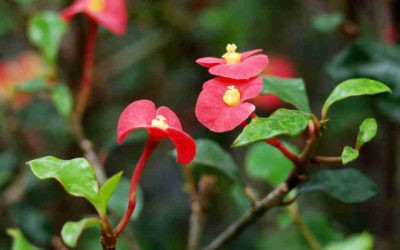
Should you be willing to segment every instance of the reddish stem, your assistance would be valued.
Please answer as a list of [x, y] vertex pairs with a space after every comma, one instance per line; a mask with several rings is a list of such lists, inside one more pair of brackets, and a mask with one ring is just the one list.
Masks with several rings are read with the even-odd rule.
[[77, 107], [77, 111], [78, 117], [82, 117], [82, 116], [85, 111], [91, 90], [92, 86], [93, 72], [93, 64], [94, 54], [96, 39], [97, 35], [98, 25], [92, 18], [88, 18], [88, 33], [85, 48], [84, 55], [83, 70], [82, 75], [81, 88], [78, 99]]
[[267, 143], [273, 146], [279, 150], [280, 150], [283, 155], [284, 155], [290, 160], [295, 163], [298, 161], [298, 156], [287, 149], [283, 144], [278, 138], [274, 137], [275, 138], [272, 138], [264, 141]]
[[116, 237], [118, 237], [128, 223], [134, 211], [136, 204], [136, 191], [139, 181], [142, 172], [146, 164], [146, 163], [152, 152], [158, 144], [160, 140], [152, 138], [150, 134], [147, 141], [146, 145], [138, 162], [132, 176], [131, 181], [129, 193], [128, 206], [126, 211], [124, 215], [121, 219], [119, 223], [114, 230]]

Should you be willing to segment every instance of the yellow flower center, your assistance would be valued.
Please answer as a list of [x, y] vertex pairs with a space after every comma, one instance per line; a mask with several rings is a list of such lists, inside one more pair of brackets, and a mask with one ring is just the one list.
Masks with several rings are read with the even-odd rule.
[[226, 49], [227, 52], [221, 57], [224, 58], [227, 64], [235, 64], [240, 62], [241, 60], [241, 54], [237, 52], [236, 53], [237, 47], [235, 44], [227, 44]]
[[166, 130], [169, 126], [167, 122], [167, 120], [164, 116], [160, 115], [157, 115], [156, 119], [153, 119], [151, 123], [152, 126], [155, 127], [159, 128], [163, 130]]
[[240, 92], [232, 85], [233, 86], [228, 86], [228, 90], [224, 93], [223, 100], [228, 106], [236, 106], [240, 104]]
[[105, 0], [89, 0], [88, 5], [89, 10], [95, 13], [100, 13], [104, 11], [105, 7]]

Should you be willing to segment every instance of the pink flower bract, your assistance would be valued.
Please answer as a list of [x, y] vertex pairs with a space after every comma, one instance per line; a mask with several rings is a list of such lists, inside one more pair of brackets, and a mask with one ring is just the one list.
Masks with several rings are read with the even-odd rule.
[[121, 143], [129, 133], [137, 129], [142, 128], [147, 129], [150, 137], [155, 140], [160, 140], [165, 137], [170, 138], [177, 150], [177, 161], [183, 164], [187, 164], [191, 162], [195, 156], [196, 150], [196, 145], [192, 137], [183, 131], [180, 121], [174, 112], [167, 107], [162, 106], [157, 109], [153, 102], [146, 100], [139, 100], [132, 103], [126, 107], [119, 118], [117, 131], [118, 137], [118, 142]]
[[209, 73], [213, 75], [227, 78], [236, 79], [248, 79], [255, 76], [264, 70], [268, 65], [268, 56], [263, 54], [258, 54], [262, 52], [261, 48], [255, 50], [247, 51], [240, 54], [240, 62], [232, 64], [228, 64], [225, 59], [221, 58], [209, 57], [200, 58], [195, 61], [202, 66], [209, 68]]
[[[220, 77], [217, 77], [204, 83], [203, 88], [198, 98], [196, 105], [196, 117], [203, 125], [212, 131], [217, 132], [224, 132], [232, 130], [241, 124], [252, 114], [255, 109], [254, 105], [245, 101], [257, 97], [262, 89], [262, 78], [258, 77], [254, 77], [247, 80], [237, 80]], [[233, 103], [232, 106], [228, 105], [224, 98], [231, 89], [240, 95], [236, 96], [239, 99], [237, 103]]]
[[[68, 21], [75, 15], [79, 13], [84, 13], [91, 18], [108, 29], [112, 32], [117, 35], [121, 35], [125, 33], [127, 25], [127, 13], [125, 4], [125, 0], [94, 0], [95, 2], [92, 0], [76, 0], [74, 3], [62, 11], [61, 15], [64, 20]], [[94, 9], [95, 6], [100, 9]], [[90, 7], [92, 3], [94, 7]]]

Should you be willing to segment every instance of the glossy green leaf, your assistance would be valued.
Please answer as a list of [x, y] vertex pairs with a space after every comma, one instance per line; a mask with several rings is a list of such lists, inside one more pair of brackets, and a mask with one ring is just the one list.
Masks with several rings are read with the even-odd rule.
[[51, 65], [55, 65], [62, 37], [67, 28], [67, 24], [60, 17], [59, 13], [47, 11], [39, 13], [32, 18], [29, 22], [28, 27], [28, 32], [30, 41], [39, 48], [46, 58]]
[[307, 127], [308, 121], [311, 117], [311, 114], [302, 111], [296, 110], [290, 110], [281, 108], [274, 112], [270, 117], [266, 118], [255, 118], [246, 126], [242, 132], [236, 139], [233, 144], [233, 147], [243, 146], [253, 142], [269, 139], [281, 135], [296, 136], [303, 132], [306, 127]]
[[40, 92], [46, 90], [49, 88], [44, 78], [36, 78], [19, 85], [17, 85], [15, 89], [19, 92], [35, 93]]
[[97, 218], [86, 218], [76, 222], [72, 222], [70, 221], [65, 223], [62, 229], [61, 234], [63, 240], [66, 245], [73, 248], [76, 247], [79, 238], [82, 233], [86, 228], [91, 227], [95, 225], [100, 225], [103, 223]]
[[108, 202], [109, 204], [110, 199], [114, 192], [120, 180], [123, 173], [122, 171], [109, 178], [105, 183], [104, 183], [100, 189], [99, 194], [101, 202], [101, 212], [104, 214], [106, 214], [107, 208]]
[[[285, 180], [294, 166], [292, 162], [283, 155], [279, 150], [272, 146], [265, 143], [258, 143], [251, 146], [247, 153], [245, 158], [245, 162], [246, 170], [249, 176], [262, 180], [266, 181], [272, 185], [277, 185]], [[284, 143], [286, 147], [293, 152], [297, 151], [294, 147], [287, 143]]]
[[293, 105], [295, 107], [301, 110], [306, 112], [310, 112], [310, 109], [303, 79], [297, 78], [283, 78], [267, 76], [263, 76], [263, 82], [264, 88], [263, 86], [262, 94], [266, 94], [268, 93], [276, 95], [282, 100]]
[[363, 233], [346, 238], [344, 241], [336, 243], [332, 243], [327, 246], [322, 250], [372, 250], [373, 248], [373, 240], [374, 242], [372, 235], [366, 232], [363, 232]]
[[319, 14], [313, 17], [312, 20], [312, 27], [317, 31], [321, 33], [329, 33], [333, 32], [338, 29], [343, 22], [344, 21], [344, 17], [342, 13], [338, 12], [333, 12], [331, 13]]
[[373, 80], [364, 78], [358, 78], [356, 79], [350, 79], [343, 82], [338, 85], [333, 91], [324, 103], [322, 111], [323, 114], [326, 114], [331, 105], [338, 101], [354, 96], [367, 95], [373, 95], [386, 92], [391, 92], [390, 88], [384, 84], [378, 81]]
[[87, 160], [83, 158], [78, 158], [70, 160], [62, 160], [52, 156], [48, 156], [27, 162], [36, 176], [41, 179], [53, 178], [60, 182], [60, 183], [70, 195], [86, 198], [98, 211], [101, 211], [101, 203], [99, 197], [99, 189], [93, 168]]
[[343, 150], [341, 155], [342, 159], [343, 166], [344, 165], [348, 163], [357, 159], [359, 155], [359, 151], [349, 146], [345, 146]]
[[[120, 181], [117, 187], [108, 204], [108, 206], [109, 210], [119, 216], [123, 216], [127, 208], [129, 194], [130, 184], [130, 180], [126, 178], [123, 177]], [[143, 208], [144, 204], [144, 195], [142, 190], [139, 185], [136, 190], [136, 204], [134, 212], [130, 220], [134, 220], [138, 218]]]
[[28, 241], [20, 230], [16, 228], [12, 228], [7, 230], [8, 235], [10, 235], [13, 239], [13, 241], [12, 250], [38, 250], [40, 249], [36, 247], [29, 243], [29, 241]]
[[232, 180], [238, 182], [239, 184], [243, 184], [243, 180], [240, 174], [238, 167], [234, 161], [230, 154], [229, 154], [215, 142], [207, 139], [200, 139], [196, 141], [197, 151], [194, 159], [190, 165], [193, 166], [198, 165], [207, 166], [217, 170], [222, 173], [228, 177]]
[[376, 135], [378, 127], [375, 119], [373, 118], [368, 118], [363, 121], [359, 128], [359, 132], [357, 137], [356, 146], [358, 148], [360, 148], [366, 143], [373, 139]]
[[64, 117], [68, 117], [72, 111], [73, 105], [73, 99], [72, 94], [69, 88], [69, 87], [64, 84], [60, 83], [59, 83], [53, 87], [51, 95], [53, 103], [58, 113]]
[[340, 170], [324, 170], [313, 176], [311, 178], [307, 183], [300, 188], [299, 193], [319, 190], [324, 192], [329, 195], [345, 203], [357, 203], [362, 202], [374, 196], [377, 192], [377, 187], [370, 179], [360, 172], [354, 169], [342, 169]]

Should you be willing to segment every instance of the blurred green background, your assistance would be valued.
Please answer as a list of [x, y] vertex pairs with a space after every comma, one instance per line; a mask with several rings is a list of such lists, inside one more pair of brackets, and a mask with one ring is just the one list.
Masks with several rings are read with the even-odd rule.
[[[376, 117], [379, 127], [377, 138], [363, 148], [359, 159], [349, 165], [362, 171], [378, 184], [379, 194], [363, 204], [353, 205], [344, 204], [319, 193], [306, 194], [298, 199], [301, 217], [324, 247], [362, 233], [356, 249], [371, 249], [362, 247], [372, 234], [375, 249], [399, 249], [399, 200], [398, 191], [400, 100], [400, 13], [400, 1], [347, 0], [329, 1], [307, 0], [302, 1], [286, 0], [127, 0], [129, 23], [127, 33], [121, 37], [116, 37], [103, 28], [100, 29], [96, 51], [94, 84], [89, 106], [83, 121], [85, 131], [110, 176], [122, 169], [128, 179], [145, 143], [145, 134], [136, 131], [123, 146], [116, 143], [116, 127], [119, 116], [124, 107], [134, 100], [143, 99], [153, 100], [157, 106], [166, 105], [178, 114], [185, 130], [196, 139], [205, 138], [217, 141], [220, 146], [231, 153], [245, 178], [263, 197], [272, 187], [267, 181], [254, 178], [250, 175], [246, 154], [249, 148], [231, 149], [230, 145], [241, 129], [222, 134], [211, 133], [197, 121], [194, 114], [195, 104], [203, 83], [211, 77], [206, 70], [193, 62], [199, 57], [223, 55], [227, 43], [235, 43], [241, 51], [260, 48], [270, 57], [270, 74], [278, 74], [279, 68], [291, 68], [288, 76], [304, 78], [313, 112], [319, 115], [322, 104], [334, 87], [344, 79], [355, 77], [367, 77], [382, 81], [392, 87], [393, 95], [375, 98], [356, 98], [337, 104], [330, 112], [330, 123], [318, 151], [325, 155], [339, 155], [343, 147], [354, 143], [359, 124], [367, 117]], [[83, 155], [71, 136], [67, 123], [54, 106], [48, 93], [18, 93], [18, 86], [45, 73], [48, 68], [36, 47], [30, 43], [27, 35], [30, 20], [45, 10], [58, 12], [72, 2], [64, 0], [1, 0], [0, 5], [0, 244], [0, 249], [11, 249], [11, 239], [6, 233], [7, 228], [18, 227], [33, 244], [44, 249], [59, 249], [61, 226], [68, 220], [76, 220], [94, 212], [84, 200], [68, 196], [54, 180], [38, 181], [31, 173], [25, 161], [50, 154], [66, 160]], [[121, 240], [120, 249], [132, 249], [136, 241], [142, 249], [184, 249], [186, 245], [190, 212], [190, 200], [184, 185], [182, 170], [171, 154], [172, 144], [165, 140], [152, 156], [141, 180], [143, 199], [142, 209]], [[290, 218], [285, 208], [276, 208], [231, 243], [225, 249], [310, 249], [307, 243]], [[59, 77], [75, 94], [79, 89], [86, 24], [84, 17], [80, 15], [70, 22], [59, 51], [57, 70]], [[201, 245], [204, 246], [250, 206], [232, 198], [221, 180], [208, 206]], [[82, 237], [78, 249], [100, 249], [97, 230], [88, 230]], [[304, 145], [304, 137], [291, 142], [298, 146]], [[258, 114], [267, 115], [273, 110], [260, 108]]]

